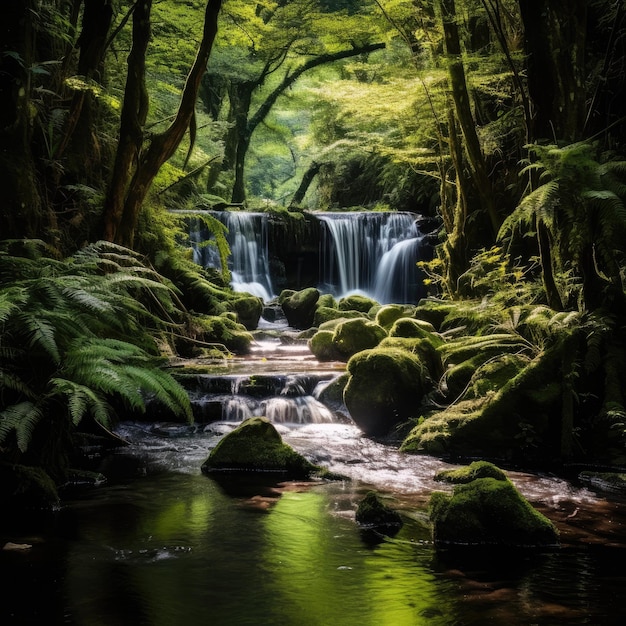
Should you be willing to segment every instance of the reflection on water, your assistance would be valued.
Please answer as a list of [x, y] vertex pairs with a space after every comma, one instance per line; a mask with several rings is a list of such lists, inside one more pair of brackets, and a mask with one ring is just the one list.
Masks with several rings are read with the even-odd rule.
[[[69, 502], [46, 534], [15, 538], [32, 543], [32, 550], [19, 553], [0, 552], [0, 572], [5, 580], [0, 611], [0, 624], [71, 624], [91, 626], [126, 624], [165, 626], [180, 625], [387, 626], [439, 625], [618, 624], [626, 614], [620, 598], [625, 584], [623, 534], [624, 506], [553, 478], [511, 474], [516, 483], [560, 525], [564, 542], [561, 549], [535, 553], [505, 553], [483, 549], [463, 553], [437, 552], [431, 544], [425, 505], [430, 490], [443, 487], [431, 478], [442, 462], [432, 458], [407, 457], [362, 437], [348, 425], [312, 425], [294, 429], [282, 428], [285, 438], [310, 458], [352, 477], [352, 481], [273, 483], [234, 476], [218, 480], [201, 474], [199, 468], [209, 449], [231, 425], [214, 425], [210, 431], [164, 425], [151, 427], [128, 424], [123, 433], [140, 444], [107, 460], [105, 468], [112, 481], [95, 494]], [[402, 515], [406, 525], [394, 538], [373, 542], [360, 533], [354, 521], [355, 506], [371, 486], [381, 490]]]

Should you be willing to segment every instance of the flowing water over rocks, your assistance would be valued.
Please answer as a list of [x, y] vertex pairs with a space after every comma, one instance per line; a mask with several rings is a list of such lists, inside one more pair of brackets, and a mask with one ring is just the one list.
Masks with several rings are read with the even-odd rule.
[[[208, 477], [201, 474], [200, 465], [223, 434], [235, 428], [243, 414], [226, 408], [215, 421], [201, 420], [192, 425], [126, 422], [117, 431], [132, 444], [103, 459], [100, 469], [110, 480], [95, 493], [67, 500], [54, 523], [44, 534], [12, 538], [32, 546], [27, 551], [0, 551], [0, 572], [6, 572], [0, 624], [57, 623], [81, 625], [110, 624], [256, 626], [407, 626], [619, 624], [626, 616], [623, 602], [626, 502], [555, 476], [509, 471], [508, 475], [534, 506], [555, 521], [562, 535], [560, 548], [520, 552], [483, 548], [459, 552], [433, 548], [426, 505], [431, 491], [450, 488], [432, 480], [438, 469], [454, 467], [438, 458], [400, 454], [393, 443], [365, 438], [347, 417], [326, 409], [304, 415], [299, 408], [293, 412], [276, 411], [274, 418], [283, 438], [306, 457], [348, 478], [338, 481], [279, 482], [256, 475]], [[269, 329], [250, 355], [211, 365], [195, 363], [196, 406], [213, 402], [212, 395], [235, 403], [242, 391], [250, 411], [267, 411], [270, 399], [296, 400], [315, 399], [320, 386], [344, 372], [344, 363], [316, 363], [304, 345], [286, 331], [281, 338]], [[364, 534], [355, 523], [356, 504], [373, 488], [402, 516], [405, 525], [394, 538]]]

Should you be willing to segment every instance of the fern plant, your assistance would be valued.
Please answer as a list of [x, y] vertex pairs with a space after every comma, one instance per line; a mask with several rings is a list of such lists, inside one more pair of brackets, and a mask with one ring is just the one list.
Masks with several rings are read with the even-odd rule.
[[594, 310], [613, 298], [623, 299], [623, 287], [620, 271], [626, 252], [626, 204], [626, 161], [610, 160], [597, 153], [595, 146], [585, 141], [562, 147], [554, 145], [532, 145], [527, 147], [537, 157], [523, 168], [521, 175], [538, 175], [538, 186], [524, 196], [516, 209], [504, 222], [498, 235], [501, 240], [519, 231], [537, 235], [546, 290], [550, 291], [555, 271], [565, 273], [570, 270], [581, 277], [581, 301], [584, 308]]
[[163, 404], [175, 414], [191, 419], [190, 403], [185, 392], [163, 368], [155, 336], [174, 324], [178, 311], [173, 291], [157, 273], [142, 263], [140, 256], [130, 250], [105, 242], [90, 245], [64, 261], [48, 257], [43, 242], [4, 242], [0, 247], [0, 460], [41, 466], [57, 481], [62, 480], [73, 433], [86, 417], [109, 429], [115, 416], [114, 407], [125, 407], [132, 411], [144, 411], [149, 396]]

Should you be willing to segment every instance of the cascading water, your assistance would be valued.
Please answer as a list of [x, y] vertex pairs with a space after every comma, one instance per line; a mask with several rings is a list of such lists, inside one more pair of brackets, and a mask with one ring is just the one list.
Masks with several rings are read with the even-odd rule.
[[420, 247], [423, 237], [418, 228], [415, 215], [408, 213], [384, 212], [360, 212], [356, 213], [327, 213], [317, 214], [325, 226], [322, 232], [320, 260], [321, 290], [340, 297], [353, 293], [363, 293], [382, 303], [415, 303], [421, 294], [420, 271], [416, 264], [421, 258]]
[[[235, 291], [250, 293], [260, 297], [267, 303], [274, 295], [269, 266], [267, 215], [260, 213], [229, 211], [213, 211], [209, 213], [220, 220], [227, 228], [227, 238], [231, 252], [228, 263], [232, 278], [232, 286]], [[203, 245], [211, 236], [200, 222], [198, 227], [189, 234], [194, 250], [194, 261], [205, 267], [221, 268], [220, 258], [217, 249], [213, 246]]]

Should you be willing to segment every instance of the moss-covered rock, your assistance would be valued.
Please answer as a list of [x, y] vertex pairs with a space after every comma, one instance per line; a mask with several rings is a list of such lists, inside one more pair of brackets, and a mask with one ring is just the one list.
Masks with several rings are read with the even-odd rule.
[[343, 322], [337, 325], [333, 335], [333, 344], [336, 351], [345, 360], [358, 352], [375, 347], [387, 336], [387, 332], [381, 326], [374, 322], [365, 318], [355, 318]]
[[387, 434], [395, 425], [415, 415], [425, 391], [425, 369], [419, 359], [413, 354], [403, 350], [390, 348], [375, 348], [357, 353], [348, 361], [347, 369], [350, 376], [344, 392], [344, 400], [352, 418], [365, 434], [376, 436]]
[[[559, 351], [547, 350], [531, 360], [515, 375], [505, 381], [501, 387], [492, 389], [479, 398], [469, 394], [445, 409], [426, 416], [411, 431], [401, 446], [402, 451], [426, 452], [432, 454], [451, 454], [507, 458], [516, 458], [523, 456], [527, 461], [531, 454], [540, 457], [544, 454], [552, 454], [558, 443], [550, 439], [552, 416], [559, 415], [562, 387], [557, 381], [561, 361]], [[533, 436], [533, 441], [524, 441], [524, 429]]]
[[396, 320], [405, 316], [405, 308], [401, 305], [390, 304], [379, 307], [374, 320], [380, 325], [386, 329], [389, 330]]
[[355, 310], [364, 313], [368, 313], [372, 308], [378, 304], [376, 300], [360, 294], [354, 294], [352, 295], [346, 296], [340, 299], [338, 303], [338, 308], [344, 311]]
[[232, 306], [237, 315], [238, 321], [248, 330], [255, 330], [257, 327], [264, 308], [263, 300], [257, 296], [245, 294], [247, 295], [241, 295], [232, 301]]
[[232, 471], [273, 472], [282, 473], [295, 478], [307, 477], [321, 469], [311, 463], [284, 442], [275, 427], [265, 417], [254, 417], [246, 420], [230, 433], [224, 436], [211, 452], [200, 468], [204, 473]]
[[356, 521], [362, 528], [375, 531], [382, 534], [392, 536], [399, 531], [403, 524], [401, 516], [395, 511], [386, 505], [380, 497], [373, 491], [369, 491], [359, 503], [357, 508], [355, 517]]
[[333, 322], [335, 327], [342, 320], [358, 318], [363, 318], [368, 319], [366, 314], [356, 311], [344, 311], [334, 308], [323, 306], [318, 306], [315, 311], [313, 323], [316, 327], [327, 329], [329, 324]]
[[558, 533], [553, 523], [532, 507], [508, 479], [484, 477], [457, 484], [452, 495], [441, 492], [433, 492], [430, 501], [430, 515], [433, 526], [433, 539], [437, 545], [493, 545], [513, 547], [542, 547], [558, 545]]
[[394, 321], [389, 331], [389, 335], [394, 337], [415, 338], [428, 338], [437, 346], [443, 344], [443, 339], [437, 334], [433, 325], [429, 322], [413, 318], [401, 317]]
[[444, 470], [439, 471], [435, 476], [435, 481], [445, 482], [453, 484], [464, 484], [472, 481], [478, 478], [493, 478], [497, 480], [507, 480], [506, 474], [497, 466], [487, 461], [476, 461], [467, 466], [456, 469]]
[[319, 299], [317, 303], [317, 307], [324, 307], [336, 309], [338, 308], [338, 304], [335, 298], [330, 294], [322, 294]]
[[308, 341], [309, 348], [315, 357], [320, 361], [326, 361], [339, 360], [341, 355], [338, 354], [333, 343], [334, 332], [329, 330], [318, 330]]
[[430, 338], [416, 338], [394, 337], [389, 336], [381, 341], [378, 347], [383, 348], [388, 348], [401, 349], [411, 353], [418, 357], [422, 364], [425, 368], [428, 380], [434, 385], [441, 377], [443, 372], [443, 368], [440, 356], [435, 345]]
[[177, 336], [175, 340], [175, 348], [178, 355], [187, 358], [195, 358], [204, 356], [217, 350], [233, 352], [239, 354], [245, 354], [249, 352], [253, 337], [245, 326], [236, 321], [236, 314], [232, 312], [226, 312], [219, 316], [197, 315], [189, 319], [185, 334]]
[[307, 329], [313, 325], [317, 302], [320, 296], [320, 292], [315, 288], [307, 288], [296, 292], [284, 299], [281, 303], [284, 312], [290, 326], [299, 329]]

